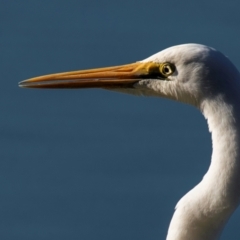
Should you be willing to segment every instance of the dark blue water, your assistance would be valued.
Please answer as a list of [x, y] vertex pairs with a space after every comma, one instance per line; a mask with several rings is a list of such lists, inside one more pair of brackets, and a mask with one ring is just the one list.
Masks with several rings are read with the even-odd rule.
[[[18, 88], [18, 82], [27, 78], [48, 73], [127, 63], [140, 60], [166, 47], [182, 43], [195, 42], [209, 45], [219, 49], [231, 58], [235, 64], [240, 67], [240, 28], [239, 1], [154, 1], [101, 1], [97, 0], [87, 1], [45, 1], [41, 0], [6, 1], [0, 0], [0, 146], [0, 239], [19, 240], [23, 239], [48, 240], [82, 239], [86, 240], [115, 239], [148, 240], [165, 239], [169, 222], [178, 199], [201, 180], [208, 167], [211, 155], [211, 142], [205, 120], [197, 110], [189, 106], [161, 99], [131, 96], [100, 90], [34, 90]], [[224, 232], [222, 239], [240, 239], [240, 212], [236, 211]]]

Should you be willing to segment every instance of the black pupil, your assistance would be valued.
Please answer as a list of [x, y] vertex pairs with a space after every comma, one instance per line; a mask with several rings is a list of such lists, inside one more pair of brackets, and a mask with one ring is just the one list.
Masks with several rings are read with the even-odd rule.
[[165, 66], [164, 69], [165, 73], [169, 73], [169, 67]]

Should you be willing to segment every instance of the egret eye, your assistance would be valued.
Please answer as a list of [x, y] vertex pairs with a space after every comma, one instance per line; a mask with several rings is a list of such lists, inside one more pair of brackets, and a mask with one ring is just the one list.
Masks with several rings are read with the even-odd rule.
[[175, 66], [173, 64], [169, 63], [164, 63], [160, 65], [160, 69], [159, 69], [161, 74], [165, 77], [167, 77], [171, 75], [175, 70]]

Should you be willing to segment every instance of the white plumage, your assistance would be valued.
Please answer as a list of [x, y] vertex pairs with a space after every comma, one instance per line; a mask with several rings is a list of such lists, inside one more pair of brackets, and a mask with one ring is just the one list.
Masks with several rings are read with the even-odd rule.
[[142, 61], [128, 65], [99, 69], [72, 72], [48, 75], [27, 80], [20, 83], [21, 87], [50, 88], [75, 88], [96, 87], [129, 93], [168, 98], [195, 106], [201, 111], [207, 120], [212, 137], [213, 149], [210, 167], [200, 183], [187, 193], [178, 203], [168, 230], [167, 240], [214, 240], [219, 239], [223, 228], [231, 215], [239, 204], [240, 198], [240, 87], [240, 75], [238, 71], [228, 58], [214, 49], [200, 44], [185, 44], [168, 48]]

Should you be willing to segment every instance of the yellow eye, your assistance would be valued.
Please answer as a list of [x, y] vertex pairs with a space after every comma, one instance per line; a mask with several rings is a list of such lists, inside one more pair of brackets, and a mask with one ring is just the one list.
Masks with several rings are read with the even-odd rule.
[[161, 74], [165, 77], [167, 77], [171, 75], [175, 70], [175, 66], [172, 64], [167, 62], [165, 63], [164, 63], [160, 65], [160, 69], [159, 69]]

